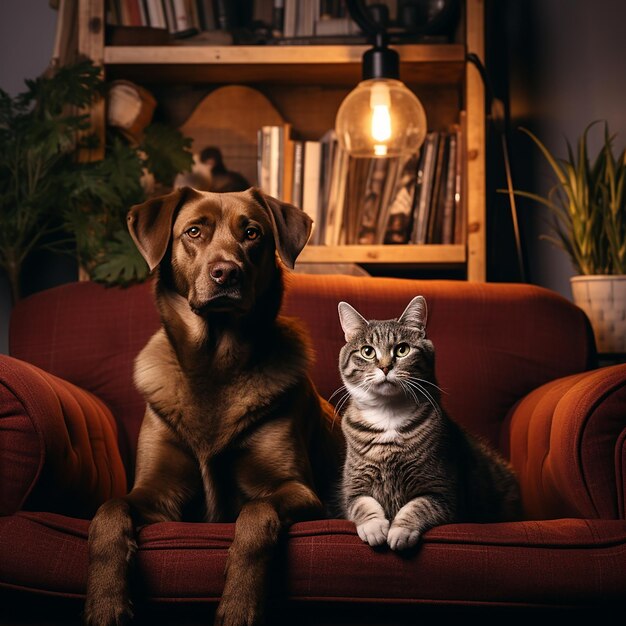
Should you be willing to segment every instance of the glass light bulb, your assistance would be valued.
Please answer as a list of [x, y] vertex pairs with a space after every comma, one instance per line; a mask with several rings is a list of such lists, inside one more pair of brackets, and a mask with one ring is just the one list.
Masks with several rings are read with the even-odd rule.
[[354, 157], [392, 157], [416, 153], [424, 140], [427, 126], [425, 112], [418, 98], [399, 80], [383, 78], [363, 80], [343, 101], [337, 113], [335, 128], [340, 146]]

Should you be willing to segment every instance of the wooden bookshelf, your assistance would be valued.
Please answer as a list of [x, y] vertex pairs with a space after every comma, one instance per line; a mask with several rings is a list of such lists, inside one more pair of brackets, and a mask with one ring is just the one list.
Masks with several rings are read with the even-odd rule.
[[[80, 0], [79, 34], [80, 52], [102, 64], [107, 79], [124, 78], [146, 85], [189, 84], [216, 86], [228, 84], [248, 84], [264, 92], [304, 139], [315, 139], [334, 124], [334, 116], [341, 101], [360, 79], [362, 54], [369, 47], [360, 45], [252, 46], [203, 46], [174, 43], [166, 46], [105, 46], [103, 32], [104, 0]], [[410, 44], [394, 46], [401, 58], [400, 79], [418, 94], [426, 109], [430, 128], [441, 129], [458, 120], [460, 110], [466, 111], [467, 126], [465, 146], [467, 231], [464, 242], [456, 245], [308, 246], [299, 259], [304, 262], [352, 263], [412, 266], [418, 275], [420, 266], [465, 268], [467, 280], [484, 281], [486, 277], [485, 248], [485, 141], [484, 88], [477, 70], [466, 61], [466, 51], [484, 57], [483, 0], [465, 0], [462, 21], [457, 44]], [[102, 130], [104, 110], [94, 110], [92, 118], [97, 129]]]

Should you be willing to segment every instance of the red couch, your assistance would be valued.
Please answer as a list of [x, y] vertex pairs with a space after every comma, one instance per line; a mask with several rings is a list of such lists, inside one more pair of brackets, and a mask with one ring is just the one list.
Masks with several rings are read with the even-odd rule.
[[[542, 609], [613, 610], [626, 600], [626, 364], [592, 370], [593, 341], [587, 320], [578, 308], [551, 292], [533, 286], [290, 274], [283, 311], [306, 321], [318, 355], [313, 378], [326, 398], [340, 385], [336, 359], [343, 339], [337, 316], [337, 301], [347, 300], [366, 316], [381, 319], [398, 316], [414, 294], [424, 294], [429, 304], [428, 332], [436, 347], [438, 375], [447, 410], [464, 426], [490, 440], [510, 457], [519, 476], [528, 521], [497, 524], [455, 524], [428, 531], [419, 550], [408, 555], [373, 550], [358, 539], [353, 524], [342, 520], [321, 520], [293, 525], [280, 560], [287, 573], [277, 597], [290, 598], [280, 608], [303, 623], [376, 621], [409, 623], [431, 613], [470, 607], [499, 611]], [[15, 306], [10, 333], [11, 357], [0, 356], [0, 611], [34, 623], [79, 623], [86, 580], [88, 520], [102, 500], [125, 492], [132, 479], [136, 439], [144, 408], [130, 378], [134, 357], [159, 324], [149, 285], [110, 290], [93, 283], [75, 283], [39, 293]], [[233, 535], [234, 524], [163, 523], [145, 527], [139, 534], [136, 597], [147, 599], [141, 611], [155, 622], [168, 615], [172, 623], [185, 623], [182, 616], [207, 624], [222, 587], [226, 553]]]

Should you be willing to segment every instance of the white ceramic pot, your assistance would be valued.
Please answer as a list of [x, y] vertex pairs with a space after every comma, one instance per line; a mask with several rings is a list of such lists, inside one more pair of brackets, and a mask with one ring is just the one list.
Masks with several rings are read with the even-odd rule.
[[596, 344], [599, 353], [626, 353], [626, 275], [596, 275], [584, 276], [571, 277], [571, 285], [574, 302], [586, 313], [590, 320], [593, 328]]

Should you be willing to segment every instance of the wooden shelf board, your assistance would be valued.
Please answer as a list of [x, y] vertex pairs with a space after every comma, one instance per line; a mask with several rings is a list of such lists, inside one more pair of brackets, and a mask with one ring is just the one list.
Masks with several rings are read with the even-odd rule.
[[298, 258], [298, 262], [325, 263], [382, 263], [444, 265], [464, 264], [466, 260], [466, 247], [461, 244], [445, 245], [441, 244], [429, 244], [425, 245], [376, 245], [306, 246]]
[[[313, 84], [321, 82], [328, 85], [353, 84], [361, 79], [361, 57], [367, 46], [203, 46], [170, 45], [166, 46], [107, 46], [104, 50], [104, 62], [109, 73], [115, 74], [118, 67], [127, 78], [173, 82], [232, 82], [234, 75], [239, 83]], [[459, 44], [417, 45], [398, 46], [401, 62], [401, 77], [406, 83], [423, 82], [436, 84], [457, 83], [463, 80], [465, 48]]]
[[[273, 64], [308, 65], [350, 63], [360, 63], [362, 55], [370, 47], [362, 45], [278, 46], [202, 46], [173, 45], [169, 46], [106, 46], [104, 50], [104, 64], [206, 64], [252, 64], [256, 65]], [[422, 44], [396, 46], [402, 63], [437, 62], [454, 62], [463, 63], [465, 55], [464, 46], [459, 44]]]

